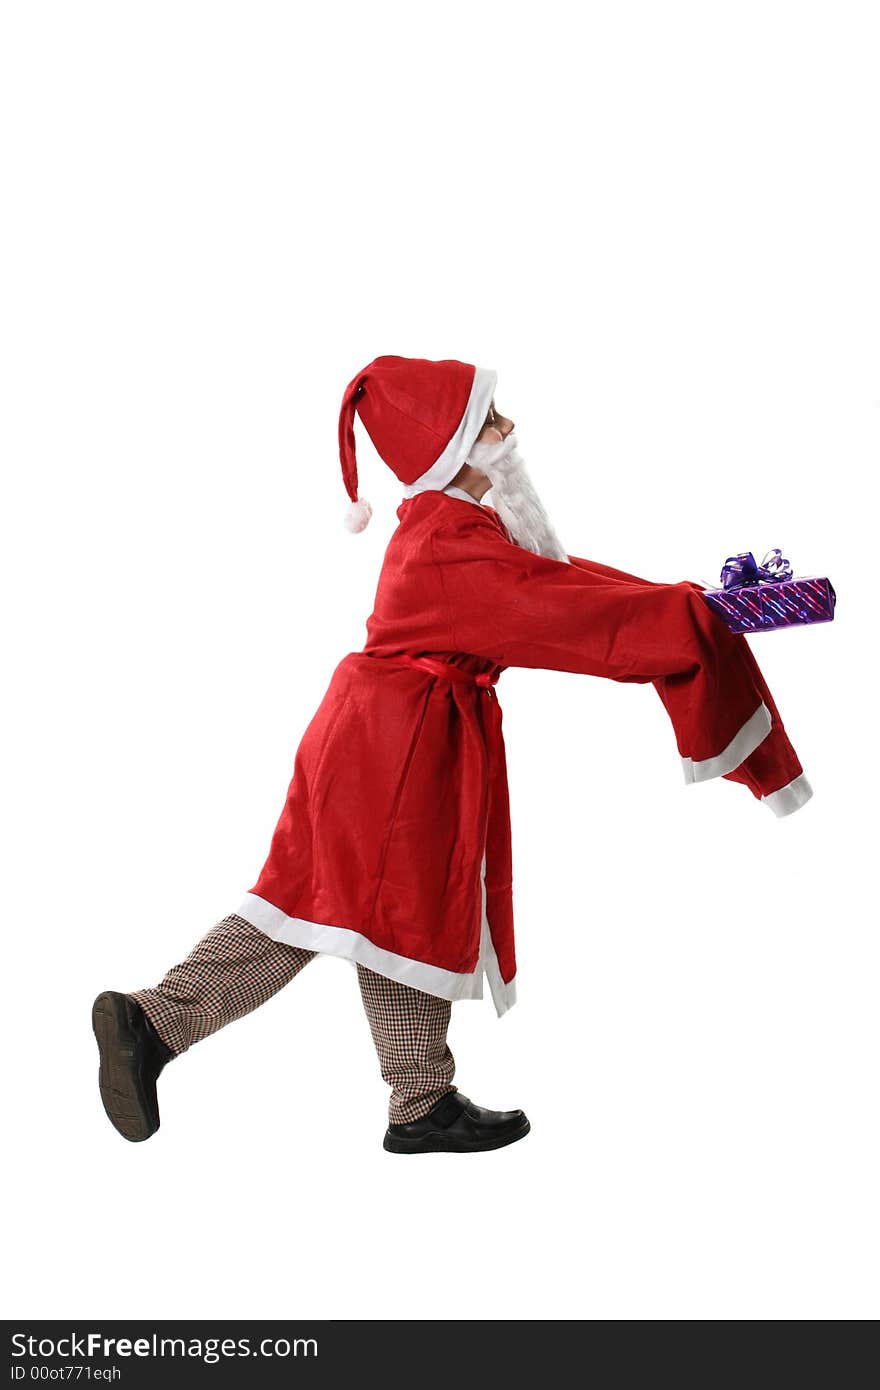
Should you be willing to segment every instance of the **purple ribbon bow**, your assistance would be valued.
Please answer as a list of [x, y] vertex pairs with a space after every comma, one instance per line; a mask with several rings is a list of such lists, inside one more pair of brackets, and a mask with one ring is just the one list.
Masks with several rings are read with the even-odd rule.
[[722, 586], [726, 590], [762, 583], [780, 583], [792, 578], [792, 567], [789, 561], [782, 556], [781, 549], [777, 547], [768, 551], [763, 558], [761, 565], [757, 564], [751, 551], [728, 557], [721, 571]]

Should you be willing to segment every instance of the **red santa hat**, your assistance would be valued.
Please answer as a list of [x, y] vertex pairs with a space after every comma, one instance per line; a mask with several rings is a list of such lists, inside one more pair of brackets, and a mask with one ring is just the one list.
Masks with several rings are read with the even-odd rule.
[[409, 492], [443, 488], [460, 470], [485, 422], [496, 387], [498, 373], [452, 359], [434, 360], [387, 355], [376, 358], [356, 375], [345, 389], [339, 420], [339, 448], [343, 479], [351, 501], [344, 523], [353, 532], [364, 530], [373, 511], [368, 501], [359, 497], [353, 422], [356, 411], [378, 453]]

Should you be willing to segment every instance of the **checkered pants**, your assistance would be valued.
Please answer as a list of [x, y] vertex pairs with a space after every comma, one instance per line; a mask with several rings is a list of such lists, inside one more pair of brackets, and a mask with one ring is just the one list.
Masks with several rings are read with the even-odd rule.
[[[316, 952], [275, 941], [238, 914], [230, 914], [214, 926], [181, 962], [170, 969], [157, 987], [131, 991], [162, 1039], [177, 1054], [268, 1000], [315, 958]], [[456, 1063], [445, 1039], [452, 1003], [372, 972], [358, 963], [357, 973], [363, 1002], [383, 1076], [392, 1089], [388, 1112], [390, 1123], [412, 1122], [427, 1113], [444, 1093], [456, 1089], [452, 1082]]]

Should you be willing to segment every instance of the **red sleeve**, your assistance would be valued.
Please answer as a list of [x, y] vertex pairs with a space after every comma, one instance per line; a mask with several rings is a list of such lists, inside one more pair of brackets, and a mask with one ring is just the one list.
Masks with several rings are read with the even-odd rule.
[[679, 627], [685, 581], [677, 585], [657, 583], [576, 556], [567, 563], [536, 555], [509, 541], [491, 519], [472, 508], [473, 514], [452, 527], [439, 528], [432, 537], [433, 555], [439, 570], [456, 649], [502, 665], [550, 669], [602, 676], [617, 680], [646, 682], [680, 668], [681, 644], [665, 632]]
[[[657, 586], [657, 581], [648, 580], [598, 562], [571, 555], [568, 556], [570, 563], [576, 567], [591, 573], [623, 582], [627, 582], [647, 586]], [[704, 586], [692, 581], [679, 581], [703, 592]]]

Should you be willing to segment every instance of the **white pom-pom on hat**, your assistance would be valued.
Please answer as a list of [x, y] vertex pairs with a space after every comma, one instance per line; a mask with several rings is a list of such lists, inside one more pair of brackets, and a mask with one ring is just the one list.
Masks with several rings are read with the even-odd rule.
[[372, 508], [370, 502], [363, 498], [359, 498], [350, 503], [344, 518], [344, 525], [351, 533], [358, 533], [365, 529], [372, 515]]

